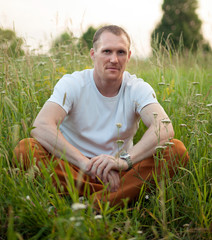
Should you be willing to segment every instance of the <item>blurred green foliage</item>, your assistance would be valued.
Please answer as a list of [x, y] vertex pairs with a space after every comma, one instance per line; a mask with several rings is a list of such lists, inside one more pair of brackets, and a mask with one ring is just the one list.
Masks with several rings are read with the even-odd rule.
[[[198, 5], [197, 0], [164, 0], [162, 7], [163, 13], [162, 18], [160, 22], [156, 27], [152, 34], [152, 44], [153, 48], [157, 47], [161, 45], [166, 47], [166, 49], [184, 49], [195, 51], [201, 46], [203, 49], [208, 51], [210, 48], [208, 44], [204, 39], [201, 32], [201, 27], [202, 23], [198, 16], [196, 12]], [[154, 45], [156, 42], [156, 46]]]
[[5, 54], [9, 56], [10, 57], [15, 57], [23, 56], [24, 54], [24, 50], [23, 52], [22, 46], [24, 42], [22, 38], [18, 37], [14, 31], [8, 29], [4, 29], [0, 28], [0, 53], [1, 55], [5, 55]]

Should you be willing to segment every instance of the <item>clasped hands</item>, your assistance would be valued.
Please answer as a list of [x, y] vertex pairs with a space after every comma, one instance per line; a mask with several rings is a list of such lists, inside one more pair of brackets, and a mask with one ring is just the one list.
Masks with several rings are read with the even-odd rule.
[[91, 158], [87, 166], [86, 170], [86, 174], [88, 174], [93, 179], [99, 179], [105, 184], [109, 184], [110, 191], [113, 192], [117, 191], [120, 185], [120, 171], [124, 171], [128, 169], [128, 165], [127, 162], [119, 158], [116, 158], [110, 155], [103, 154], [98, 156]]

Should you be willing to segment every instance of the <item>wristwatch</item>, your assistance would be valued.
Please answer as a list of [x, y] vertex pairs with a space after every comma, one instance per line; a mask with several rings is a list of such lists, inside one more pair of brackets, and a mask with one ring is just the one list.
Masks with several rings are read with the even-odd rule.
[[126, 161], [128, 165], [128, 167], [127, 171], [131, 169], [132, 169], [133, 164], [132, 163], [131, 158], [129, 153], [125, 152], [121, 152], [120, 155], [120, 159], [122, 159]]

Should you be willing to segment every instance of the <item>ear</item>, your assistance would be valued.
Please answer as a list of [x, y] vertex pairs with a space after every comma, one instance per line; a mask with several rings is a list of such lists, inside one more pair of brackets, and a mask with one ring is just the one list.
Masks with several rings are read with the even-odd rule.
[[129, 50], [128, 57], [128, 62], [130, 60], [131, 54], [131, 50]]
[[91, 48], [90, 51], [90, 56], [93, 61], [95, 58], [95, 52], [94, 48]]

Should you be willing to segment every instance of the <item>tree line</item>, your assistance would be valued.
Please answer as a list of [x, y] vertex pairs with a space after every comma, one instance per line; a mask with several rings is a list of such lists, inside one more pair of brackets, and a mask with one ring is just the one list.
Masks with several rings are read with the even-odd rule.
[[[203, 50], [210, 51], [210, 47], [208, 43], [204, 40], [201, 30], [202, 23], [198, 16], [196, 12], [198, 5], [197, 0], [164, 0], [162, 7], [163, 14], [162, 18], [159, 23], [155, 28], [151, 36], [151, 45], [153, 49], [163, 47], [170, 50], [176, 50], [180, 49], [187, 50], [195, 52], [200, 46]], [[73, 52], [77, 50], [82, 54], [87, 53], [92, 46], [92, 41], [94, 33], [97, 29], [90, 25], [87, 30], [82, 34], [80, 38], [74, 37], [73, 33], [69, 31], [63, 33], [55, 39], [52, 42], [50, 50], [51, 53], [59, 53], [62, 48], [65, 51]], [[24, 42], [22, 38], [18, 37], [14, 31], [7, 29], [0, 29], [0, 53], [10, 56], [16, 57], [24, 55], [23, 46]]]

